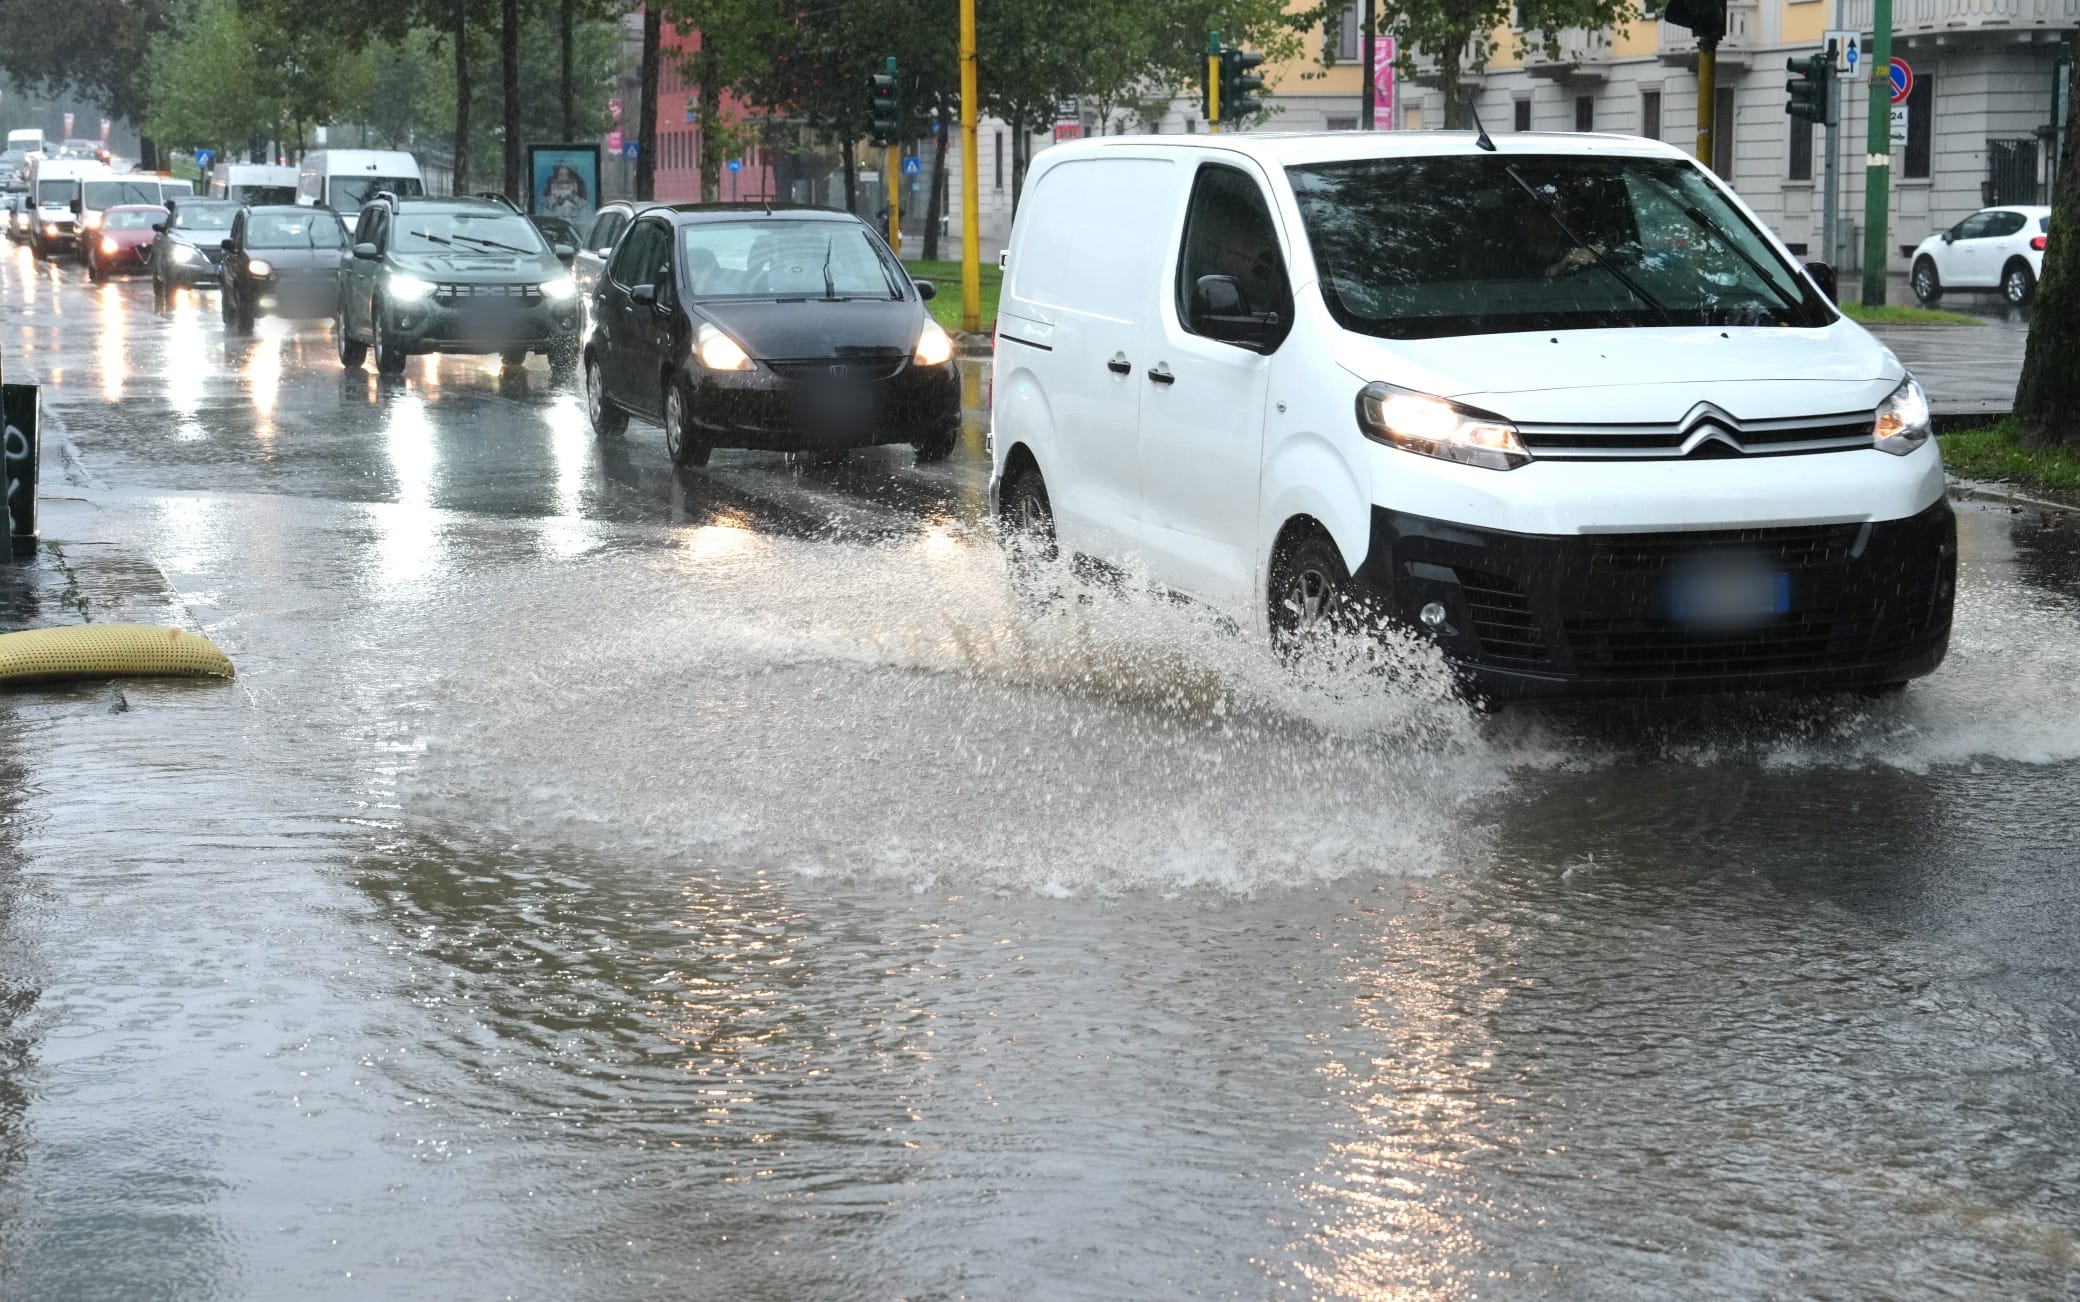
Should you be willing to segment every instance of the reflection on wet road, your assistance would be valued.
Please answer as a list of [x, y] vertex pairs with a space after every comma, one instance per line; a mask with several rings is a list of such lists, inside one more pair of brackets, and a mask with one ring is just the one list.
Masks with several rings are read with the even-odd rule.
[[1193, 609], [1106, 588], [1036, 618], [1014, 608], [986, 528], [980, 429], [942, 466], [881, 449], [831, 467], [742, 452], [678, 475], [651, 428], [595, 442], [575, 393], [493, 359], [415, 360], [402, 385], [339, 369], [324, 325], [225, 336], [206, 294], [155, 318], [145, 284], [98, 287], [11, 249], [0, 265], [0, 349], [42, 380], [59, 439], [47, 525], [73, 575], [0, 608], [148, 616], [207, 628], [239, 661], [237, 684], [70, 688], [0, 696], [0, 1297], [1091, 1298], [1304, 1295], [1357, 1298], [2054, 1297], [2080, 1290], [2080, 1012], [2072, 993], [2080, 915], [2080, 546], [2040, 513], [1965, 507], [1958, 640], [1943, 671], [1899, 697], [1467, 712], [1415, 655], [1393, 675], [1295, 677]]

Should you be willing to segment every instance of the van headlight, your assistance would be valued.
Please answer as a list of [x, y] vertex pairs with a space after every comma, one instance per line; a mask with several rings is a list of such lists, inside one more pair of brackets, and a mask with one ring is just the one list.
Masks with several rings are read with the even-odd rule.
[[924, 325], [913, 354], [915, 363], [921, 366], [937, 366], [946, 363], [952, 357], [952, 343], [945, 330], [934, 321], [928, 319]]
[[1406, 451], [1495, 470], [1510, 470], [1530, 462], [1515, 427], [1500, 417], [1443, 399], [1376, 381], [1361, 390], [1357, 399], [1358, 424], [1368, 438]]
[[1925, 391], [1910, 373], [1878, 408], [1875, 423], [1875, 445], [1879, 450], [1899, 456], [1906, 456], [1928, 441], [1932, 433], [1930, 406]]
[[749, 370], [752, 366], [751, 358], [735, 340], [712, 325], [702, 324], [697, 333], [697, 351], [701, 364], [710, 370], [727, 371]]

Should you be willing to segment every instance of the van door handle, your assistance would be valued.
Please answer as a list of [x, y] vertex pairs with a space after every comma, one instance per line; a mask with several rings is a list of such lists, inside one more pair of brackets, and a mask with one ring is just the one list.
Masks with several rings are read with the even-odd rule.
[[1154, 382], [1165, 385], [1174, 384], [1176, 376], [1164, 364], [1160, 364], [1156, 367], [1150, 369], [1147, 373], [1149, 379]]
[[1114, 358], [1106, 363], [1107, 369], [1117, 375], [1125, 376], [1130, 374], [1132, 369], [1130, 361], [1122, 354], [1116, 354]]

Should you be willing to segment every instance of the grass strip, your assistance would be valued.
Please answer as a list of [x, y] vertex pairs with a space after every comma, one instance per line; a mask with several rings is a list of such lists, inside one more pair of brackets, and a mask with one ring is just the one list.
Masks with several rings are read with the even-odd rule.
[[1985, 324], [1985, 319], [1942, 310], [1893, 305], [1871, 308], [1852, 302], [1838, 305], [1843, 314], [1862, 324], [1905, 324], [1978, 326]]
[[1939, 436], [1939, 443], [1947, 470], [1952, 474], [1969, 479], [2006, 482], [2029, 487], [2050, 489], [2065, 492], [2080, 492], [2080, 450], [2054, 447], [2023, 447], [2017, 423], [2011, 418], [1986, 428]]
[[[938, 295], [926, 305], [940, 325], [950, 333], [957, 333], [961, 329], [962, 306], [962, 267], [958, 261], [905, 260], [905, 265], [913, 277], [934, 281]], [[993, 330], [997, 316], [1003, 273], [992, 264], [986, 263], [980, 269], [980, 331], [986, 334]]]

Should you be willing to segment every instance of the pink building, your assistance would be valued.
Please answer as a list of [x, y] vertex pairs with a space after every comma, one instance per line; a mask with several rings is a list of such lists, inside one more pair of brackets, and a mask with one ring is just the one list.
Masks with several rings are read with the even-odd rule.
[[[682, 32], [667, 23], [662, 32], [656, 131], [655, 194], [659, 201], [699, 200], [700, 194], [699, 95], [689, 67], [700, 42], [699, 32]], [[748, 143], [737, 160], [740, 169], [722, 171], [720, 198], [725, 201], [755, 201], [773, 198], [771, 162], [764, 147]], [[726, 89], [720, 101], [724, 120], [742, 122], [750, 110]]]

